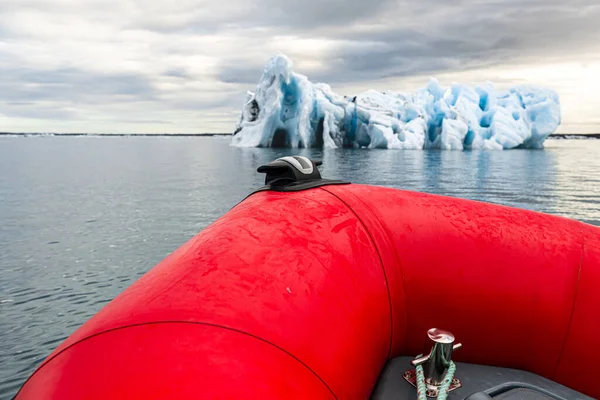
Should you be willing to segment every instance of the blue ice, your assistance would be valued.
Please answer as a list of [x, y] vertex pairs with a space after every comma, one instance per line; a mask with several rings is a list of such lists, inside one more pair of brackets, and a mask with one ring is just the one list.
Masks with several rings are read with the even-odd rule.
[[243, 147], [321, 147], [332, 148], [439, 149], [450, 150], [483, 149], [542, 148], [545, 140], [561, 123], [559, 95], [553, 90], [529, 85], [516, 86], [506, 90], [496, 89], [491, 81], [474, 87], [456, 82], [446, 89], [433, 77], [424, 88], [412, 93], [369, 90], [356, 96], [344, 97], [333, 92], [329, 85], [322, 83], [313, 84], [307, 77], [293, 72], [291, 60], [281, 53], [269, 60], [254, 92], [248, 92], [231, 145]]

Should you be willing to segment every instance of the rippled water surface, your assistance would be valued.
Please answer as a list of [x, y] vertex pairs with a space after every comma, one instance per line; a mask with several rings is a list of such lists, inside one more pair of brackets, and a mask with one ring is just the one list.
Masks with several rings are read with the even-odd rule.
[[[0, 399], [10, 399], [44, 357], [88, 318], [159, 261], [262, 184], [264, 178], [255, 172], [256, 167], [277, 157], [290, 154], [289, 150], [231, 148], [226, 138], [141, 137], [137, 138], [0, 137]], [[326, 177], [475, 199], [558, 214], [600, 226], [600, 140], [550, 140], [543, 151], [465, 152], [367, 150], [296, 150], [301, 154], [323, 159], [322, 174]]]

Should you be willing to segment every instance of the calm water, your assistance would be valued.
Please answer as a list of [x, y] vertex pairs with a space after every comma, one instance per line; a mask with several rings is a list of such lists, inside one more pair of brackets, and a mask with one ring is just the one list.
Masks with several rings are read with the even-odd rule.
[[[164, 257], [232, 207], [263, 182], [263, 177], [254, 172], [258, 165], [291, 152], [271, 149], [233, 149], [226, 138], [72, 138], [48, 137], [0, 138], [0, 399], [10, 398], [43, 358], [82, 323]], [[551, 140], [544, 151], [464, 152], [368, 150], [295, 151], [302, 154], [323, 159], [322, 173], [326, 177], [462, 197], [531, 209], [566, 216], [600, 226], [600, 140]]]

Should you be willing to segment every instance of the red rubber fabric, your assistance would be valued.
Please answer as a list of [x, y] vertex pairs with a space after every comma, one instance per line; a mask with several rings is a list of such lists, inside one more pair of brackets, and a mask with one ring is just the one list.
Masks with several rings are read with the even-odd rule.
[[557, 368], [555, 378], [569, 387], [580, 388], [594, 398], [600, 398], [600, 391], [598, 383], [598, 374], [599, 370], [597, 362], [600, 356], [600, 349], [597, 345], [600, 329], [600, 236], [598, 228], [587, 225], [582, 225], [584, 239], [578, 288], [569, 331], [560, 363]]
[[[360, 196], [367, 193], [356, 193], [352, 190], [335, 190], [332, 186], [322, 188], [340, 199], [357, 214], [357, 218], [367, 227], [382, 261], [385, 270], [386, 280], [389, 289], [390, 302], [394, 311], [391, 316], [392, 334], [389, 356], [404, 354], [404, 346], [408, 329], [408, 316], [406, 292], [404, 288], [404, 278], [400, 264], [399, 255], [392, 240], [385, 222], [368, 207]], [[390, 211], [394, 212], [393, 207]]]
[[445, 197], [360, 185], [339, 185], [292, 193], [261, 192], [254, 194], [172, 254], [104, 308], [64, 342], [42, 364], [18, 394], [18, 399], [118, 398], [308, 398], [367, 399], [388, 357], [423, 353], [427, 328], [436, 327], [451, 330], [465, 346], [455, 354], [457, 360], [525, 369], [551, 378], [596, 398], [600, 392], [592, 376], [600, 350], [593, 339], [599, 329], [600, 279], [600, 229], [571, 220], [507, 207]]
[[[324, 382], [323, 386], [340, 399], [364, 399], [368, 397], [388, 356], [390, 343], [390, 307], [383, 266], [370, 236], [351, 210], [337, 198], [322, 190], [310, 190], [296, 193], [261, 192], [253, 195], [190, 241], [126, 290], [65, 341], [53, 354], [57, 354], [79, 340], [104, 331], [130, 325], [161, 321], [202, 322], [235, 329], [260, 338], [293, 355]], [[81, 357], [78, 367], [89, 372], [81, 376], [72, 363], [66, 368], [57, 364], [51, 355], [25, 386], [40, 386], [45, 375], [58, 369], [63, 375], [77, 374], [77, 379], [95, 380], [104, 370], [96, 371], [96, 363]], [[255, 384], [242, 377], [225, 385], [215, 382], [222, 394], [213, 398], [234, 396], [241, 386], [251, 387]], [[150, 381], [138, 398], [152, 394], [169, 381]], [[136, 368], [153, 371], [161, 366], [148, 360]], [[105, 385], [127, 384], [120, 380], [113, 381], [111, 375], [104, 375]], [[248, 391], [243, 399], [263, 399], [262, 394]], [[265, 376], [265, 384], [279, 385], [272, 375]], [[155, 346], [162, 347], [169, 338], [156, 338]], [[304, 392], [306, 399], [321, 396], [321, 389], [313, 394]], [[227, 348], [233, 358], [240, 348], [232, 346]], [[254, 359], [263, 359], [268, 355], [256, 350]], [[212, 398], [197, 393], [190, 398]], [[194, 377], [189, 375], [190, 384], [195, 386]], [[202, 364], [204, 356], [198, 355], [198, 363]], [[123, 360], [131, 356], [124, 351]], [[67, 385], [71, 377], [60, 382]], [[207, 374], [212, 367], [205, 366]]]
[[56, 356], [36, 377], [35, 385], [29, 384], [21, 391], [20, 397], [35, 399], [51, 398], [62, 399], [245, 399], [248, 392], [255, 398], [308, 399], [334, 399], [333, 395], [313, 373], [288, 354], [268, 343], [247, 335], [218, 327], [186, 323], [160, 323], [118, 329], [86, 339]]

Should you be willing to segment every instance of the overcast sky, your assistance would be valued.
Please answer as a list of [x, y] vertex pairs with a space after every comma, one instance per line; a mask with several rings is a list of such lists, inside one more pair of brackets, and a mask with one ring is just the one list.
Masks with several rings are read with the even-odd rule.
[[563, 122], [560, 132], [600, 132], [600, 2], [596, 0], [418, 0], [411, 1], [363, 0], [0, 0], [0, 131], [89, 132], [170, 132], [232, 132], [238, 119], [245, 91], [254, 89], [267, 59], [281, 51], [293, 60], [296, 70], [313, 80], [329, 83], [337, 93], [349, 95], [369, 88], [409, 91], [425, 85], [430, 76], [436, 76], [445, 86], [455, 82], [479, 83], [489, 79], [501, 87], [527, 82], [552, 87], [561, 95]]

